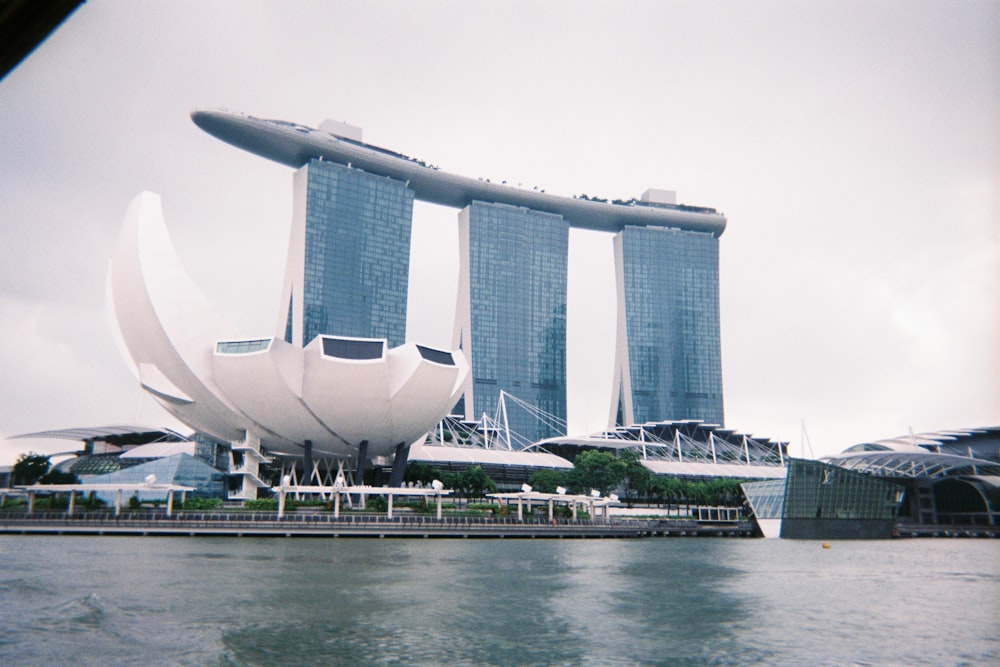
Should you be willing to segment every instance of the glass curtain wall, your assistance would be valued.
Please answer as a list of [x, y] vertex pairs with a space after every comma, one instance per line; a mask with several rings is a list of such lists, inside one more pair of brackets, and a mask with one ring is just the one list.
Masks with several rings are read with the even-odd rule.
[[667, 420], [694, 419], [720, 425], [724, 423], [722, 384], [719, 300], [719, 240], [711, 234], [656, 227], [626, 227], [621, 233], [622, 263], [616, 267], [623, 276], [628, 355], [634, 423]]
[[[560, 216], [507, 205], [473, 202], [469, 207], [469, 263], [472, 373], [473, 377], [474, 415], [495, 415], [501, 389], [565, 422], [566, 416], [566, 318], [568, 223]], [[531, 441], [562, 434], [556, 432], [523, 409], [508, 404], [507, 418], [510, 430]]]
[[320, 334], [354, 337], [387, 339], [391, 348], [405, 343], [410, 247], [414, 193], [404, 183], [337, 164], [313, 160], [309, 165], [306, 213], [303, 300], [304, 311], [303, 346]]

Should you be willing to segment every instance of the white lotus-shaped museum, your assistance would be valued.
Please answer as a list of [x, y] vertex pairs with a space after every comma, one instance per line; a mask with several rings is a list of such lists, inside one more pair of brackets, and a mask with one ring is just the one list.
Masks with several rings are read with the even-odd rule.
[[300, 349], [279, 337], [242, 337], [216, 313], [182, 267], [169, 240], [158, 195], [144, 191], [130, 203], [108, 275], [108, 301], [124, 350], [142, 387], [182, 423], [246, 450], [299, 456], [307, 440], [315, 453], [339, 457], [384, 456], [423, 437], [456, 404], [468, 372], [468, 363], [462, 352], [443, 351], [411, 343], [389, 349], [385, 340], [319, 336]]

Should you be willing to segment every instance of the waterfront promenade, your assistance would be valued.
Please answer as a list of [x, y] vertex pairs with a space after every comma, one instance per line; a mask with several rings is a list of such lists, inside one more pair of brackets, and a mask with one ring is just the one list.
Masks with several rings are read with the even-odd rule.
[[[751, 521], [723, 522], [673, 518], [658, 519], [613, 517], [607, 522], [531, 519], [520, 521], [514, 518], [447, 516], [439, 520], [432, 516], [406, 515], [389, 518], [384, 515], [362, 514], [337, 517], [327, 512], [290, 512], [279, 518], [277, 512], [181, 511], [168, 516], [164, 511], [125, 511], [117, 516], [113, 511], [87, 511], [69, 516], [63, 511], [17, 512], [0, 512], [0, 534], [47, 535], [204, 536], [415, 538], [561, 539], [568, 538], [720, 537], [758, 537]], [[899, 523], [893, 534], [898, 538], [1000, 538], [998, 526], [918, 525]]]
[[120, 535], [181, 536], [362, 537], [374, 538], [397, 537], [420, 538], [635, 538], [665, 536], [710, 536], [751, 537], [755, 534], [750, 522], [713, 523], [679, 519], [611, 519], [607, 522], [524, 520], [488, 517], [446, 517], [442, 519], [414, 515], [389, 518], [379, 515], [359, 515], [336, 518], [328, 513], [289, 513], [279, 519], [277, 512], [175, 512], [171, 517], [160, 511], [115, 512], [83, 512], [69, 517], [65, 512], [0, 513], [0, 534]]

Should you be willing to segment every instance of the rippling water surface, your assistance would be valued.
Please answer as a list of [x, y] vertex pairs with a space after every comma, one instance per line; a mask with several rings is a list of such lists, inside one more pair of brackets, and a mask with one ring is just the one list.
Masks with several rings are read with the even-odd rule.
[[766, 665], [1000, 664], [1000, 542], [987, 540], [834, 541], [830, 550], [813, 541], [688, 538], [629, 540], [421, 540], [0, 536], [0, 664], [381, 665]]

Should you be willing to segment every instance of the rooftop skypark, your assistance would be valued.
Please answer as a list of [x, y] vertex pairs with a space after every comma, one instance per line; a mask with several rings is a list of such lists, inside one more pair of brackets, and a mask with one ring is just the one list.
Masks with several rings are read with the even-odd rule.
[[718, 238], [726, 228], [726, 217], [710, 208], [640, 201], [636, 199], [607, 201], [591, 197], [568, 197], [452, 174], [397, 152], [364, 143], [359, 140], [285, 121], [263, 119], [222, 110], [194, 110], [191, 115], [194, 122], [206, 132], [239, 148], [297, 169], [314, 158], [339, 163], [406, 182], [418, 200], [455, 208], [463, 208], [475, 200], [526, 207], [533, 210], [561, 215], [574, 227], [616, 233], [627, 226], [656, 226], [711, 233]]

